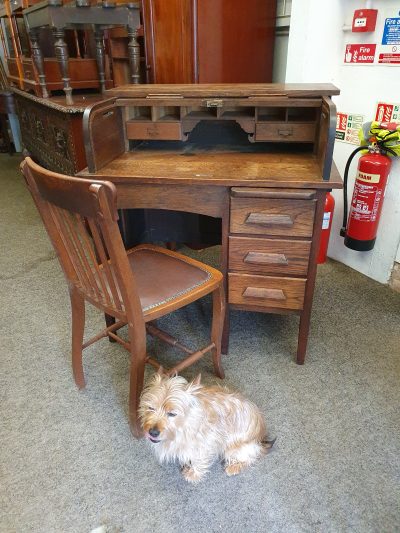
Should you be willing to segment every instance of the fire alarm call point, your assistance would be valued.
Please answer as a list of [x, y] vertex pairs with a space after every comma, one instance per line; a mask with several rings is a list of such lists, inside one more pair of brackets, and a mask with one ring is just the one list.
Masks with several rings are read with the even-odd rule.
[[355, 10], [354, 14], [352, 26], [352, 32], [371, 32], [375, 30], [376, 23], [378, 10], [374, 9], [363, 9], [359, 10]]

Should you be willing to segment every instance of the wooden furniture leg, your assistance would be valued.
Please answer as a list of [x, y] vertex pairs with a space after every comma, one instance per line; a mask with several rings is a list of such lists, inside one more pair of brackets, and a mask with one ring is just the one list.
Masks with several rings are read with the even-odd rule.
[[230, 324], [230, 318], [229, 314], [230, 310], [229, 308], [229, 304], [227, 303], [226, 305], [224, 321], [222, 338], [221, 347], [222, 354], [227, 355], [229, 350], [229, 346]]
[[73, 104], [72, 93], [72, 88], [70, 84], [70, 79], [68, 69], [68, 60], [69, 58], [67, 45], [65, 41], [65, 36], [63, 28], [58, 28], [54, 30], [55, 42], [54, 44], [55, 48], [56, 57], [58, 61], [62, 77], [64, 87], [64, 91], [66, 96], [66, 102], [69, 106]]
[[128, 49], [130, 69], [130, 82], [133, 84], [140, 84], [140, 48], [139, 44], [137, 40], [137, 28], [128, 27], [128, 35], [129, 39], [128, 44]]
[[215, 373], [219, 378], [224, 379], [225, 376], [223, 368], [221, 364], [221, 348], [222, 336], [225, 314], [225, 297], [222, 285], [212, 293], [213, 303], [213, 313], [211, 335], [211, 342], [215, 344], [215, 348], [212, 349], [212, 355]]
[[221, 345], [222, 354], [227, 355], [229, 348], [230, 322], [230, 310], [228, 294], [228, 274], [229, 252], [229, 235], [230, 213], [230, 198], [227, 196], [224, 202], [221, 231], [221, 243], [222, 247], [221, 258], [221, 269], [224, 275], [224, 288], [226, 304], [222, 336], [222, 347]]
[[79, 389], [85, 388], [85, 381], [82, 363], [82, 359], [83, 341], [85, 321], [85, 303], [84, 299], [74, 288], [70, 288], [69, 292], [70, 296], [72, 317], [72, 365], [74, 380]]
[[146, 330], [144, 322], [143, 323], [128, 326], [130, 342], [130, 351], [131, 355], [130, 368], [129, 410], [129, 417], [132, 434], [139, 439], [142, 435], [142, 431], [138, 414], [138, 409], [140, 400], [140, 396], [143, 388], [144, 374], [146, 359]]
[[40, 88], [41, 86], [42, 96], [44, 98], [48, 98], [49, 94], [47, 90], [45, 73], [44, 70], [44, 59], [40, 48], [39, 41], [39, 28], [35, 28], [30, 30], [29, 35], [31, 44], [32, 58], [38, 73]]
[[322, 228], [322, 224], [326, 192], [324, 191], [318, 191], [317, 204], [315, 213], [313, 233], [313, 237], [310, 254], [310, 264], [305, 291], [304, 305], [300, 317], [297, 354], [296, 359], [296, 363], [300, 365], [304, 364], [307, 346], [313, 297], [317, 270], [317, 255], [319, 248], [320, 239]]
[[100, 87], [102, 93], [104, 93], [106, 89], [105, 78], [105, 60], [104, 37], [104, 32], [100, 27], [96, 27], [95, 31], [96, 51], [96, 58], [98, 70]]

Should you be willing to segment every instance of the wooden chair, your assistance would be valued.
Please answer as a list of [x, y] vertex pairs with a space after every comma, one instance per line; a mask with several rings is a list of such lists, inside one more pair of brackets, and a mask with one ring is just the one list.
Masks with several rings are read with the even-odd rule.
[[[211, 350], [215, 372], [220, 378], [224, 377], [221, 361], [221, 340], [224, 317], [225, 303], [221, 273], [209, 266], [175, 252], [149, 244], [141, 245], [125, 251], [117, 223], [116, 188], [112, 183], [104, 181], [94, 181], [57, 174], [43, 169], [27, 157], [20, 167], [56, 251], [68, 283], [72, 312], [72, 365], [75, 382], [79, 388], [84, 388], [85, 384], [82, 362], [82, 349], [104, 337], [115, 339], [131, 353], [130, 370], [129, 414], [132, 431], [136, 437], [140, 436], [141, 432], [137, 416], [137, 410], [143, 383], [145, 362], [159, 369], [159, 364], [146, 354], [146, 332], [184, 351], [187, 357], [166, 373], [171, 374], [179, 372]], [[204, 348], [194, 352], [166, 333], [158, 329], [152, 321], [184, 306], [204, 296], [212, 292], [213, 314], [210, 343]], [[83, 343], [86, 300], [107, 314], [115, 317], [116, 322], [91, 339]], [[115, 332], [127, 324], [130, 342], [123, 341]]]

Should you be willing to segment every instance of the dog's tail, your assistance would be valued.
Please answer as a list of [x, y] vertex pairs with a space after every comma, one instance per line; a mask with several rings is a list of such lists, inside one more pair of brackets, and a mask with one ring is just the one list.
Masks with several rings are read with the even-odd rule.
[[264, 453], [269, 453], [269, 452], [273, 446], [276, 440], [276, 437], [272, 439], [265, 437], [261, 442], [261, 443]]

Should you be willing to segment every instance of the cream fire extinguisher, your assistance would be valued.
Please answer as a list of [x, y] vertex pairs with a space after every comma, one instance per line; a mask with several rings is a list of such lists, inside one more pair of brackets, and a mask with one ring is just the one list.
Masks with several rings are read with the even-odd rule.
[[[340, 233], [344, 238], [345, 247], [359, 251], [368, 251], [374, 248], [383, 202], [386, 186], [392, 163], [388, 154], [395, 156], [399, 137], [400, 126], [396, 124], [382, 124], [373, 122], [370, 129], [369, 145], [357, 147], [350, 156], [346, 164], [344, 176], [344, 203], [343, 224]], [[354, 157], [358, 152], [366, 150], [368, 152], [360, 157], [358, 166], [349, 215], [347, 220], [347, 187], [349, 168]]]

